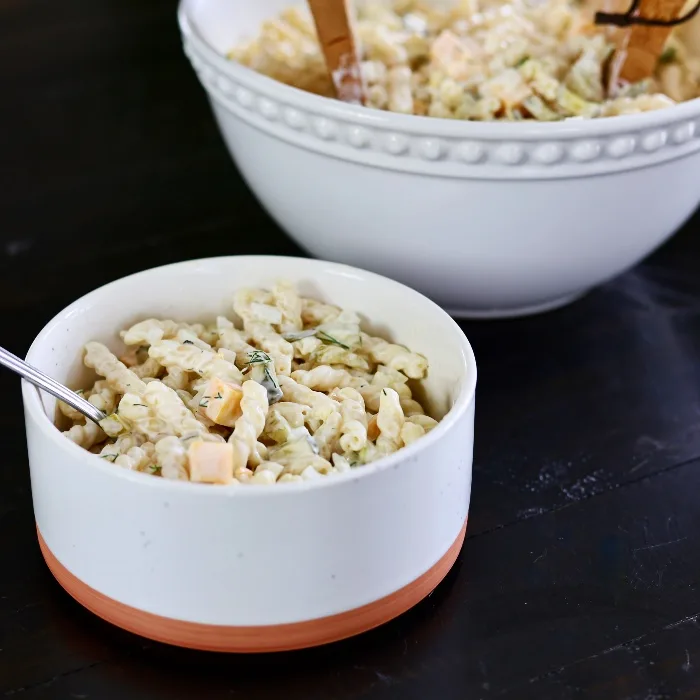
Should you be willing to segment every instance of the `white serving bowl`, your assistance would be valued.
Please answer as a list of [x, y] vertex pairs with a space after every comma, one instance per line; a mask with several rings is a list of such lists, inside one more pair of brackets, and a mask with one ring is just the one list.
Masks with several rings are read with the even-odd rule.
[[179, 19], [186, 52], [208, 94], [220, 131], [243, 176], [271, 215], [301, 245], [317, 256], [368, 268], [410, 284], [456, 314], [478, 318], [522, 315], [561, 306], [640, 261], [681, 226], [700, 203], [700, 187], [696, 176], [700, 169], [700, 99], [652, 113], [595, 120], [571, 120], [559, 123], [471, 123], [395, 114], [345, 104], [287, 87], [226, 59], [223, 54], [241, 39], [255, 34], [262, 20], [273, 16], [293, 0], [180, 0]]
[[219, 314], [231, 314], [232, 291], [243, 286], [268, 286], [281, 277], [297, 282], [301, 293], [360, 312], [372, 332], [379, 332], [426, 355], [432, 365], [425, 386], [435, 415], [444, 419], [427, 436], [392, 456], [353, 471], [312, 482], [258, 486], [213, 486], [167, 480], [118, 468], [72, 444], [54, 425], [55, 400], [24, 383], [23, 389], [33, 502], [41, 547], [50, 569], [68, 592], [89, 609], [109, 621], [146, 637], [182, 646], [221, 651], [269, 651], [313, 646], [353, 635], [387, 621], [414, 605], [434, 588], [454, 564], [463, 540], [470, 497], [476, 364], [467, 339], [448, 315], [419, 293], [376, 275], [333, 263], [281, 257], [230, 257], [187, 262], [149, 270], [104, 286], [67, 307], [43, 329], [28, 352], [27, 361], [63, 383], [86, 386], [94, 377], [82, 365], [82, 345], [93, 338], [119, 349], [118, 330], [149, 316], [207, 322]]

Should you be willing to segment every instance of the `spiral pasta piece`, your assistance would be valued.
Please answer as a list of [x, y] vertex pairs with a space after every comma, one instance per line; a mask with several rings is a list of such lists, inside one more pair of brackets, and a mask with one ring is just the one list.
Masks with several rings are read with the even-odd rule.
[[354, 469], [418, 441], [437, 425], [413, 397], [409, 383], [428, 373], [425, 358], [399, 345], [362, 333], [358, 314], [325, 303], [300, 297], [291, 283], [281, 281], [270, 290], [242, 289], [234, 296], [234, 309], [244, 328], [220, 315], [212, 325], [155, 319], [143, 320], [120, 333], [128, 348], [118, 356], [99, 341], [85, 344], [84, 363], [100, 376], [83, 395], [107, 416], [97, 426], [69, 407], [59, 403], [59, 410], [72, 424], [64, 436], [114, 466], [167, 479], [230, 486], [245, 484], [272, 485], [319, 480]]

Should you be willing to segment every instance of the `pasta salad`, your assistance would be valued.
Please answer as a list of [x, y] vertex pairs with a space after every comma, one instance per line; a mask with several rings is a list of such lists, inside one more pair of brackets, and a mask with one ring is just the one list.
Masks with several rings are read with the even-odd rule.
[[[689, 50], [697, 40], [697, 32], [683, 28], [672, 35], [654, 78], [608, 91], [605, 78], [614, 47], [610, 33], [592, 24], [592, 14], [577, 0], [461, 0], [450, 3], [415, 0], [370, 0], [356, 3], [356, 29], [368, 106], [393, 112], [459, 120], [554, 121], [569, 118], [605, 117], [654, 110], [700, 95], [700, 59]], [[335, 95], [310, 14], [305, 6], [289, 7], [278, 16], [263, 23], [258, 36], [233, 48], [228, 57], [286, 84], [327, 97]]]
[[240, 289], [234, 296], [233, 309], [241, 325], [221, 316], [213, 324], [190, 324], [167, 319], [146, 319], [120, 333], [127, 350], [119, 357], [98, 341], [85, 345], [84, 363], [100, 377], [83, 395], [108, 416], [98, 426], [64, 403], [59, 403], [60, 412], [73, 424], [63, 434], [81, 447], [120, 467], [169, 479], [218, 484], [271, 484], [317, 479], [344, 472], [386, 456], [421, 438], [437, 425], [414, 397], [409, 383], [427, 377], [428, 361], [421, 355], [363, 331], [358, 314], [299, 295], [292, 284], [281, 280], [271, 289]]

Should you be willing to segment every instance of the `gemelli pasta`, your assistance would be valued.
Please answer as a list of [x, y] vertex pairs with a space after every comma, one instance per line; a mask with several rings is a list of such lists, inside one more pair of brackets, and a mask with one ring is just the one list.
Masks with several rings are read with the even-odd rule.
[[109, 415], [97, 426], [62, 402], [58, 408], [71, 425], [63, 435], [115, 466], [168, 479], [217, 484], [273, 484], [316, 479], [347, 471], [390, 454], [419, 439], [437, 425], [412, 394], [409, 381], [420, 381], [428, 375], [427, 359], [406, 348], [363, 331], [356, 313], [299, 296], [291, 283], [279, 282], [272, 290], [242, 289], [234, 295], [232, 309], [242, 322], [241, 327], [223, 316], [211, 325], [181, 323], [168, 319], [146, 319], [121, 332], [126, 349], [119, 357], [102, 343], [90, 342], [85, 345], [84, 363], [100, 377], [91, 388], [81, 392], [92, 403]]

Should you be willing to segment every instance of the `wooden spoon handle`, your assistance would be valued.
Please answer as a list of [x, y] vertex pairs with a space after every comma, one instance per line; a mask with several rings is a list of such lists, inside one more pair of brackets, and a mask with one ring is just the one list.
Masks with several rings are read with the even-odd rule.
[[364, 104], [364, 89], [354, 36], [349, 16], [346, 0], [308, 0], [328, 69], [336, 91], [338, 99], [349, 103]]
[[[661, 26], [654, 26], [632, 25], [632, 27], [619, 33], [618, 51], [613, 66], [613, 73], [621, 81], [632, 83], [651, 77], [654, 72], [672, 28]], [[637, 16], [667, 21], [679, 17], [688, 0], [640, 0]]]

